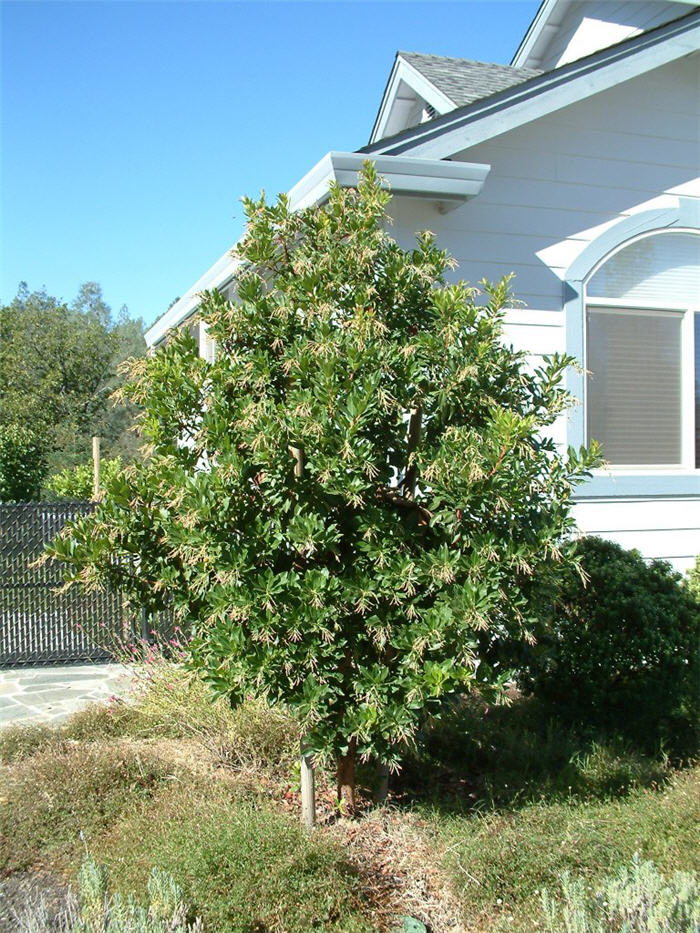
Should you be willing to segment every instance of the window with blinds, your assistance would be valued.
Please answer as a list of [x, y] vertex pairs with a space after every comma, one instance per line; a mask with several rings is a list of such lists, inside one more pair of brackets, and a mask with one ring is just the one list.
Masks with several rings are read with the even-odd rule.
[[601, 442], [605, 459], [615, 465], [681, 464], [681, 313], [588, 307], [587, 335], [589, 379], [587, 396], [588, 436]]
[[[683, 232], [670, 232], [641, 238], [620, 250], [598, 269], [587, 284], [586, 349], [587, 384], [585, 405], [588, 439], [600, 442], [605, 460], [613, 466], [700, 466], [700, 280], [700, 236]], [[695, 461], [689, 464], [688, 450]]]

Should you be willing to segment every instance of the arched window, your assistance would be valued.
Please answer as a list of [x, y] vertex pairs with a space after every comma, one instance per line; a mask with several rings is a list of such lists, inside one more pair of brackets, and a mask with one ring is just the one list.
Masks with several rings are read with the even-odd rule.
[[694, 469], [700, 467], [700, 236], [686, 230], [663, 231], [652, 231], [622, 245], [596, 266], [585, 285], [586, 319], [585, 342], [585, 408], [587, 440], [598, 440], [605, 459], [613, 467]]

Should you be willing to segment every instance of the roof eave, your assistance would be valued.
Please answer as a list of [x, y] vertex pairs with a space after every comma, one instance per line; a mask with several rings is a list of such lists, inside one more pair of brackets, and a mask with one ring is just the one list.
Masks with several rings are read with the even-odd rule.
[[163, 340], [169, 331], [178, 326], [191, 317], [199, 305], [201, 292], [224, 287], [232, 280], [239, 262], [234, 259], [230, 249], [180, 298], [146, 331], [144, 337], [148, 347], [156, 346]]
[[532, 51], [539, 39], [543, 30], [548, 23], [554, 8], [563, 0], [542, 0], [540, 5], [532, 21], [512, 59], [510, 64], [515, 67], [522, 67], [526, 66]]
[[[394, 195], [428, 199], [434, 201], [442, 212], [453, 209], [479, 194], [490, 170], [490, 165], [461, 162], [453, 162], [387, 155], [372, 159], [378, 174]], [[291, 209], [298, 210], [324, 202], [328, 199], [331, 184], [335, 183], [343, 187], [357, 186], [358, 176], [366, 157], [360, 153], [331, 151], [289, 191], [289, 201]]]

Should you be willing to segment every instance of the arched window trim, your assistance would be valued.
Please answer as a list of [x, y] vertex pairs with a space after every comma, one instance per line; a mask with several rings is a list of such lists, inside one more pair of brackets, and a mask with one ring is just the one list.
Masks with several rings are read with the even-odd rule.
[[[679, 198], [677, 206], [640, 212], [622, 220], [589, 244], [567, 270], [564, 283], [564, 302], [566, 321], [566, 351], [584, 363], [586, 357], [586, 285], [597, 271], [619, 251], [646, 237], [668, 233], [700, 235], [700, 206], [694, 198]], [[700, 471], [691, 467], [687, 445], [684, 449], [685, 466], [673, 469], [640, 468], [597, 471], [591, 480], [577, 492], [577, 498], [626, 496], [633, 497], [677, 495], [699, 496], [700, 492]], [[580, 402], [569, 414], [567, 437], [569, 444], [577, 448], [586, 442], [586, 417], [585, 404], [586, 384], [585, 371], [569, 371], [567, 383], [569, 390]], [[634, 303], [625, 303], [624, 307], [635, 308]], [[685, 312], [692, 309], [684, 306], [677, 309]], [[692, 347], [684, 336], [684, 347]], [[687, 327], [692, 326], [692, 315], [686, 314], [690, 321]], [[666, 304], [665, 309], [675, 310]]]

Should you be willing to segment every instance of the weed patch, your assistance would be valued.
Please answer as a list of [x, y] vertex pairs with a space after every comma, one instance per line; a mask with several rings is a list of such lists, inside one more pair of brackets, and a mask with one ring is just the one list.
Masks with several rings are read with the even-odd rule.
[[19, 724], [4, 726], [0, 731], [0, 763], [7, 764], [22, 760], [32, 755], [41, 749], [46, 747], [54, 741], [58, 734], [56, 729], [44, 724]]
[[64, 853], [80, 850], [80, 832], [89, 837], [103, 831], [115, 821], [120, 814], [153, 795], [155, 789], [174, 777], [170, 763], [146, 749], [135, 748], [127, 743], [93, 744], [67, 744], [56, 747], [51, 746], [14, 766], [4, 774], [2, 791], [3, 805], [0, 809], [0, 867], [9, 870], [26, 868], [51, 854], [54, 859]]
[[223, 786], [210, 786], [205, 794], [193, 787], [162, 792], [152, 801], [123, 816], [109, 834], [93, 845], [98, 856], [108, 864], [112, 878], [125, 890], [144, 885], [154, 863], [175, 877], [208, 933], [308, 933], [312, 928], [337, 933], [373, 933], [377, 929], [368, 919], [370, 905], [364, 896], [361, 880], [338, 844], [322, 831], [311, 836], [304, 832], [295, 819], [250, 800], [233, 796]]
[[443, 861], [462, 906], [465, 920], [474, 921], [476, 929], [492, 929], [500, 923], [504, 930], [530, 931], [541, 912], [540, 897], [543, 888], [554, 889], [565, 871], [591, 885], [637, 854], [654, 862], [663, 873], [700, 869], [696, 835], [700, 812], [700, 773], [689, 772], [676, 776], [662, 793], [649, 789], [635, 790], [624, 799], [586, 802], [578, 801], [533, 804], [517, 810], [449, 817], [434, 811], [432, 821], [436, 844], [443, 852]]

